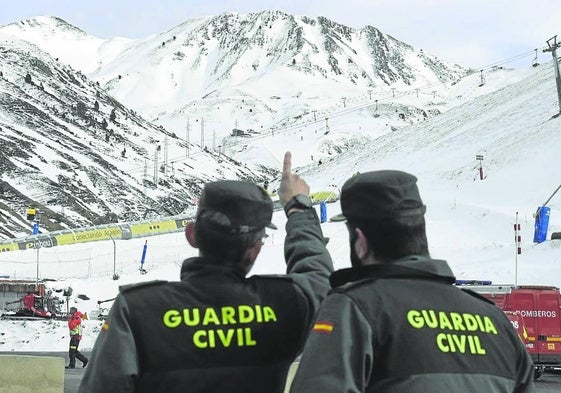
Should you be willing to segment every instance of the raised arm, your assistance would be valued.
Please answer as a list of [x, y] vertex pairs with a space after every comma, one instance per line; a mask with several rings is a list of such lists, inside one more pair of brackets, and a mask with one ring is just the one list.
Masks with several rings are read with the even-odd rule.
[[[329, 276], [333, 271], [333, 265], [331, 257], [326, 247], [326, 242], [322, 232], [315, 208], [305, 208], [296, 206], [287, 211], [288, 220], [286, 224], [286, 235], [284, 247], [285, 260], [287, 264], [287, 274], [291, 275], [297, 285], [303, 290], [307, 297], [313, 314], [317, 311], [319, 304], [330, 288], [329, 281]], [[296, 195], [302, 194], [309, 198], [310, 186], [299, 175], [292, 173], [291, 152], [286, 152], [284, 157], [282, 178], [279, 189], [279, 199], [284, 207]]]

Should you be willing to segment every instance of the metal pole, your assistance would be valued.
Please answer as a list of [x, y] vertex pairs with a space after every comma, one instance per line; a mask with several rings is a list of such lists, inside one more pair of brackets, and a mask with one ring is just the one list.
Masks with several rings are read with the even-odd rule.
[[117, 276], [116, 273], [116, 244], [114, 238], [113, 239], [112, 235], [109, 235], [113, 243], [113, 278], [115, 281]]
[[167, 171], [168, 163], [168, 139], [166, 134], [164, 141], [164, 174], [167, 178], [168, 174], [168, 169]]
[[561, 114], [561, 78], [559, 68], [559, 64], [557, 59], [556, 50], [557, 46], [552, 48], [552, 53], [554, 60], [554, 70], [555, 74], [557, 91], [558, 97], [558, 102], [560, 110], [559, 114], [560, 112]]
[[520, 228], [519, 229], [518, 218], [518, 212], [516, 212], [515, 234], [515, 278], [514, 283], [516, 287], [517, 285], [517, 262], [519, 251], [519, 234], [518, 232]]
[[141, 274], [145, 274], [146, 272], [143, 268], [143, 266], [145, 262], [146, 255], [147, 249], [147, 239], [144, 244], [141, 259], [140, 270]]
[[559, 113], [561, 113], [561, 78], [559, 68], [558, 57], [557, 59], [556, 49], [560, 47], [561, 45], [560, 43], [557, 43], [557, 36], [555, 36], [546, 41], [549, 48], [542, 51], [545, 52], [552, 52], [553, 60], [553, 64], [556, 81], [557, 92], [558, 96], [558, 101], [560, 110]]
[[480, 180], [482, 180], [484, 179], [483, 174], [482, 162], [483, 160], [483, 155], [476, 155], [476, 160], [478, 160], [480, 165], [479, 168], [479, 172]]
[[559, 190], [560, 188], [561, 190], [561, 185], [559, 185], [553, 193], [542, 205], [538, 207], [535, 214], [534, 215], [535, 217], [539, 217], [541, 213], [541, 209], [542, 207], [547, 205], [547, 204]]
[[40, 242], [38, 241], [35, 242], [36, 254], [36, 288], [38, 291], [39, 287], [39, 256]]
[[201, 144], [200, 142], [201, 149], [204, 149], [205, 145], [204, 136], [204, 118], [201, 118]]
[[543, 205], [546, 205], [553, 197], [558, 191], [561, 187], [561, 185], [559, 185], [552, 195], [545, 201]]
[[154, 153], [154, 182], [157, 188], [158, 182], [158, 178], [159, 170], [158, 165], [159, 167], [158, 159], [159, 151], [161, 148], [160, 144], [159, 146], [158, 144]]
[[189, 137], [190, 125], [189, 118], [187, 119], [186, 136], [186, 157], [189, 157]]

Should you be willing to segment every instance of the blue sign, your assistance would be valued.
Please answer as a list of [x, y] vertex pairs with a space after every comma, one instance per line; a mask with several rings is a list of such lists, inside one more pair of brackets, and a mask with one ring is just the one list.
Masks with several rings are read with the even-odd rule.
[[33, 230], [32, 234], [35, 235], [39, 234], [39, 222], [35, 222], [33, 225]]
[[320, 201], [320, 209], [321, 219], [321, 223], [323, 223], [327, 221], [327, 211], [326, 202], [322, 201], [321, 203]]
[[541, 206], [536, 213], [535, 222], [534, 243], [540, 243], [546, 240], [547, 236], [548, 226], [550, 214], [550, 208], [545, 206]]

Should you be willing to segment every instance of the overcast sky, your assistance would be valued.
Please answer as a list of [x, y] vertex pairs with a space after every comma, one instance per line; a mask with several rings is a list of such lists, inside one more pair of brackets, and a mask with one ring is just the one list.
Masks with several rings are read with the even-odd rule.
[[[118, 36], [137, 38], [166, 31], [188, 19], [201, 16], [217, 15], [226, 12], [256, 12], [271, 9], [276, 9], [297, 15], [305, 15], [311, 17], [324, 16], [337, 22], [356, 28], [371, 25], [390, 35], [415, 47], [436, 55], [448, 61], [475, 68], [481, 68], [538, 49], [539, 61], [551, 60], [551, 53], [541, 53], [547, 40], [557, 34], [561, 34], [561, 3], [557, 0], [326, 0], [257, 0], [121, 0], [115, 1], [105, 0], [87, 1], [65, 0], [2, 0], [0, 8], [0, 26], [39, 15], [57, 16], [93, 35], [102, 38]], [[520, 61], [508, 63], [504, 66], [524, 66], [531, 63], [533, 54]]]

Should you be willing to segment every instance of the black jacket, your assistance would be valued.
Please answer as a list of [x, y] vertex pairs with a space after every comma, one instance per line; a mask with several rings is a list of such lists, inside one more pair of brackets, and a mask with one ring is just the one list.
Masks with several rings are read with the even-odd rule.
[[412, 256], [395, 262], [391, 265], [371, 265], [337, 271], [330, 277], [334, 287], [322, 304], [303, 354], [297, 374], [292, 384], [291, 393], [318, 392], [389, 392], [393, 393], [462, 392], [533, 392], [533, 363], [522, 342], [502, 310], [477, 294], [464, 291], [454, 286], [455, 278], [445, 261]]
[[110, 312], [106, 326], [96, 341], [91, 359], [78, 392], [216, 392], [282, 392], [289, 366], [302, 349], [308, 330], [321, 301], [329, 289], [328, 278], [333, 268], [315, 211], [292, 213], [286, 225], [285, 255], [288, 275], [254, 276], [247, 278], [235, 266], [210, 263], [201, 258], [192, 258], [183, 262], [180, 282], [154, 282], [122, 288]]

